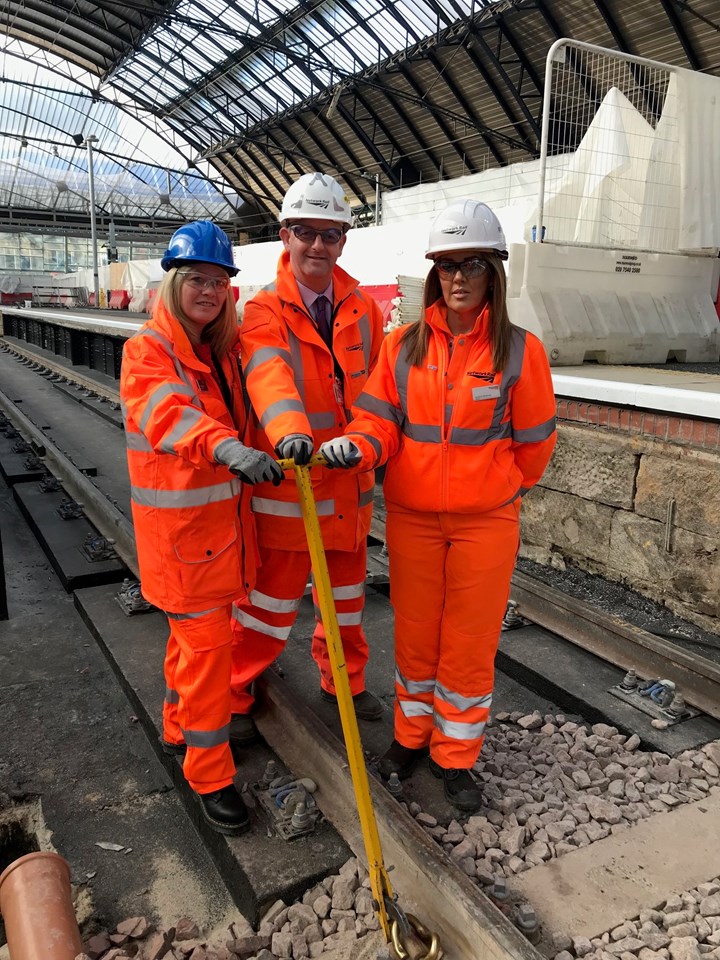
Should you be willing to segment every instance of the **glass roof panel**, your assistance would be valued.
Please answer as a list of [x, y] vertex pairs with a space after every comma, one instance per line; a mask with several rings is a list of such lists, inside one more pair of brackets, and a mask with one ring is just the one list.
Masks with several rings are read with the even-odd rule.
[[[136, 54], [125, 60], [112, 76], [112, 83], [139, 98], [149, 107], [163, 107], [180, 98], [193, 99], [200, 76], [207, 74], [203, 87], [204, 96], [212, 97], [214, 84], [221, 82], [214, 75], [236, 77], [243, 91], [252, 91], [263, 108], [259, 117], [257, 103], [245, 93], [234, 102], [233, 123], [226, 122], [226, 136], [236, 135], [296, 103], [299, 96], [307, 97], [428, 36], [456, 17], [456, 6], [468, 14], [487, 4], [482, 0], [456, 0], [446, 19], [438, 18], [437, 5], [430, 0], [326, 0], [311, 9], [289, 0], [181, 0], [167, 21], [157, 26], [145, 39]], [[153, 84], [148, 83], [146, 68], [153, 72]], [[144, 68], [142, 76], [137, 73], [138, 64]]]
[[[3, 54], [4, 79], [0, 92], [0, 194], [3, 205], [58, 209], [87, 210], [89, 193], [88, 154], [83, 138], [94, 134], [93, 161], [97, 208], [124, 211], [129, 215], [194, 219], [201, 217], [227, 219], [241, 201], [231, 191], [221, 194], [205, 177], [189, 172], [188, 163], [197, 150], [153, 117], [152, 128], [124, 108], [129, 98], [113, 90], [115, 103], [98, 96], [98, 78], [76, 70], [77, 82], [54, 71], [56, 59], [28, 43], [7, 45]], [[213, 116], [217, 110], [210, 100], [203, 103]], [[148, 69], [147, 82], [153, 78]]]

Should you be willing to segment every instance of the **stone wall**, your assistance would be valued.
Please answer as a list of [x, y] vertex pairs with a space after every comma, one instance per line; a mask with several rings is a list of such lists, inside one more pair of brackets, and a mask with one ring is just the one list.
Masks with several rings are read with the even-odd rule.
[[712, 447], [629, 431], [613, 430], [611, 426], [573, 424], [559, 421], [557, 450], [540, 484], [523, 501], [521, 556], [559, 568], [574, 566], [617, 581], [665, 605], [671, 612], [720, 634], [720, 452], [713, 443]]

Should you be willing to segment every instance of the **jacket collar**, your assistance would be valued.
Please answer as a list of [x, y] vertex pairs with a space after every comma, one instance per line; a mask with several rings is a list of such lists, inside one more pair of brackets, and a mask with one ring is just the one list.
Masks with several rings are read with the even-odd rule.
[[[280, 299], [296, 305], [306, 312], [303, 301], [298, 288], [297, 282], [290, 267], [290, 260], [288, 251], [283, 251], [278, 262], [276, 286], [276, 292]], [[336, 264], [333, 270], [332, 278], [335, 304], [344, 300], [357, 289], [358, 282], [346, 272]]]
[[[447, 318], [447, 306], [441, 297], [427, 310], [425, 317], [426, 321], [434, 331], [441, 332], [450, 337], [454, 336], [449, 329]], [[480, 339], [489, 339], [490, 333], [490, 305], [487, 301], [483, 308], [477, 317], [473, 328], [464, 335], [473, 337], [478, 335]]]
[[[153, 328], [168, 338], [173, 345], [174, 352], [178, 359], [186, 366], [206, 373], [210, 371], [210, 367], [197, 356], [185, 330], [177, 318], [170, 313], [163, 302], [158, 302], [154, 308], [152, 318], [146, 325]], [[239, 354], [240, 349], [239, 340], [236, 340], [229, 352], [233, 354]]]

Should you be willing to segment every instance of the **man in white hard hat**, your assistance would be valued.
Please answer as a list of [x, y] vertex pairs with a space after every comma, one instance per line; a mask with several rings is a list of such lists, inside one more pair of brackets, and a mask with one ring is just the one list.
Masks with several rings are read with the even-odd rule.
[[[242, 357], [248, 393], [255, 414], [250, 443], [260, 449], [305, 465], [322, 442], [343, 434], [353, 405], [377, 360], [383, 336], [381, 310], [337, 264], [352, 220], [349, 202], [339, 183], [333, 177], [317, 172], [304, 175], [289, 188], [282, 203], [280, 237], [285, 248], [278, 265], [276, 281], [246, 303], [241, 328]], [[235, 651], [233, 668], [231, 741], [238, 745], [253, 739], [251, 682], [281, 653], [291, 629], [310, 574], [311, 563], [295, 483], [291, 479], [277, 487], [263, 483], [254, 488], [253, 504], [261, 563], [254, 591], [234, 608]], [[369, 653], [362, 625], [366, 571], [366, 541], [372, 514], [374, 474], [314, 468], [312, 479], [356, 714], [360, 719], [379, 720], [384, 707], [365, 687], [364, 672]], [[315, 601], [317, 620], [311, 650], [320, 672], [321, 698], [337, 703], [323, 627]]]

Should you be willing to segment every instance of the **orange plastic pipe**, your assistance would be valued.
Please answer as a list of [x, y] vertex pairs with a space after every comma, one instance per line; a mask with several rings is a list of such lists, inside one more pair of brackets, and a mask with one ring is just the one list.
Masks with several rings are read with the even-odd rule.
[[11, 960], [74, 960], [83, 950], [71, 897], [70, 869], [63, 857], [51, 852], [35, 852], [19, 858], [9, 865], [0, 876], [0, 912], [4, 921], [9, 952]]

